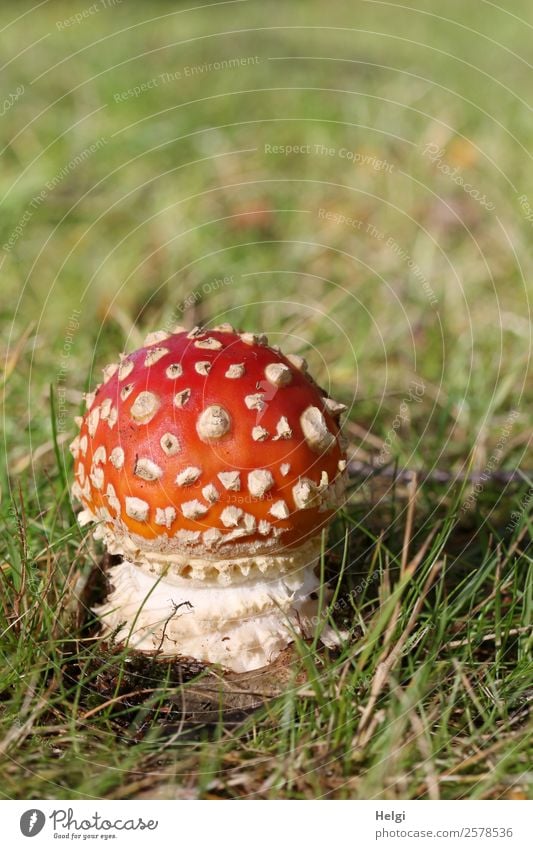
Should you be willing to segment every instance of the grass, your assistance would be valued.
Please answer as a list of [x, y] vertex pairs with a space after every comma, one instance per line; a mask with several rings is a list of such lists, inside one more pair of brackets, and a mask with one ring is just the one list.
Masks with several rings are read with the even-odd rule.
[[[1, 593], [0, 754], [5, 798], [525, 798], [531, 796], [532, 583], [531, 579], [530, 314], [532, 177], [529, 45], [533, 16], [525, 1], [506, 11], [484, 2], [439, 4], [360, 3], [355, 13], [342, 4], [298, 0], [287, 7], [250, 1], [187, 11], [190, 4], [119, 4], [62, 27], [83, 5], [4, 3], [0, 23], [5, 101], [0, 125], [2, 285], [1, 320], [3, 424], [0, 578]], [[332, 618], [351, 635], [339, 655], [300, 642], [270, 671], [235, 682], [189, 664], [152, 664], [104, 647], [82, 617], [103, 552], [75, 523], [68, 490], [72, 474], [67, 448], [85, 388], [99, 380], [99, 369], [161, 325], [221, 321], [268, 331], [271, 341], [307, 357], [320, 382], [350, 406], [346, 427], [354, 473], [349, 502], [334, 523], [322, 566], [337, 598]], [[127, 91], [155, 79], [137, 95]]]

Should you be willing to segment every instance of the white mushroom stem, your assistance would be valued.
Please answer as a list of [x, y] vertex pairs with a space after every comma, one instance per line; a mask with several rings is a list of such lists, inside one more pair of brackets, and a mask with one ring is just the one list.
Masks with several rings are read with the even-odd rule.
[[247, 578], [243, 576], [243, 563], [228, 560], [222, 573], [210, 568], [210, 579], [198, 580], [184, 575], [201, 573], [209, 564], [191, 562], [189, 572], [172, 562], [137, 565], [125, 560], [110, 570], [111, 592], [105, 603], [96, 609], [105, 633], [139, 651], [192, 657], [205, 662], [216, 663], [236, 672], [250, 671], [270, 664], [294, 638], [295, 633], [308, 638], [320, 632], [322, 642], [329, 646], [338, 645], [338, 635], [327, 623], [327, 611], [319, 609], [320, 584], [316, 571], [320, 550], [320, 539], [304, 545], [285, 556], [258, 556]]

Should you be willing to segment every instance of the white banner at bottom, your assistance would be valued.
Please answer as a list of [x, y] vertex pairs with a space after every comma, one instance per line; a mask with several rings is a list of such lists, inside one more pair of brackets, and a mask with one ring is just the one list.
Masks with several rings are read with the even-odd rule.
[[346, 849], [365, 849], [372, 846], [417, 849], [468, 847], [527, 849], [533, 847], [532, 825], [533, 803], [526, 801], [402, 801], [246, 801], [236, 807], [237, 801], [107, 801], [68, 801], [44, 800], [40, 801], [4, 801], [0, 803], [2, 819], [2, 844], [7, 847], [30, 846], [34, 849], [73, 844], [125, 847], [170, 847], [211, 845], [217, 849], [284, 849], [292, 845], [305, 845], [306, 849], [334, 849], [337, 844]]

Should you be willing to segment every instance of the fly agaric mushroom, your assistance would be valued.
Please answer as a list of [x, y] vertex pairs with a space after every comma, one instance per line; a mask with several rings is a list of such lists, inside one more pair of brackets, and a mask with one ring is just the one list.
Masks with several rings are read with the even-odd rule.
[[[103, 539], [109, 552], [122, 558], [110, 571], [111, 593], [98, 609], [105, 633], [141, 651], [186, 656], [221, 665], [239, 673], [269, 664], [292, 640], [294, 632], [311, 637], [318, 614], [316, 566], [321, 552], [321, 533], [344, 496], [345, 463], [338, 419], [344, 407], [322, 392], [306, 373], [306, 361], [268, 346], [266, 338], [223, 325], [210, 330], [178, 328], [171, 334], [162, 331], [148, 335], [143, 347], [104, 369], [104, 382], [86, 396], [87, 410], [71, 448], [75, 461], [74, 497], [84, 505], [78, 517], [80, 525], [97, 522], [94, 536]], [[321, 640], [334, 643], [334, 630], [324, 627]]]

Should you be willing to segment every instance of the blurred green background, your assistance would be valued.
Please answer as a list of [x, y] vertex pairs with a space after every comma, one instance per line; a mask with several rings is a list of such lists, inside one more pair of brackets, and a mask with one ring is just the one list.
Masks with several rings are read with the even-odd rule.
[[[61, 383], [69, 412], [74, 414], [88, 375], [122, 350], [137, 346], [144, 332], [176, 322], [187, 324], [224, 320], [270, 333], [272, 340], [307, 356], [319, 378], [352, 405], [352, 418], [384, 439], [413, 378], [425, 383], [423, 404], [410, 405], [416, 428], [403, 427], [394, 449], [409, 464], [457, 463], [471, 456], [481, 469], [510, 411], [519, 412], [505, 450], [518, 466], [528, 435], [524, 393], [530, 342], [529, 302], [533, 205], [531, 66], [527, 61], [533, 18], [529, 4], [515, 1], [506, 11], [484, 1], [404, 5], [393, 2], [228, 2], [201, 4], [98, 0], [96, 4], [3, 4], [1, 33], [3, 114], [0, 124], [2, 203], [1, 230], [3, 343], [9, 362], [18, 362], [8, 390], [13, 396], [9, 451], [20, 466], [29, 451], [20, 426], [44, 439], [50, 426], [42, 419], [50, 383]], [[71, 333], [71, 311], [80, 325]]]

